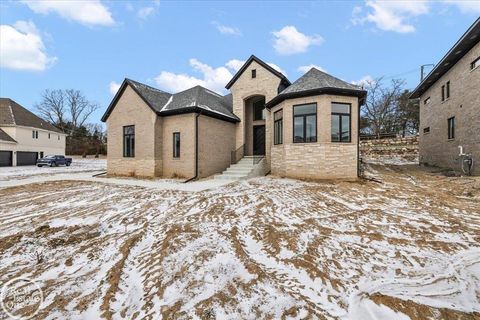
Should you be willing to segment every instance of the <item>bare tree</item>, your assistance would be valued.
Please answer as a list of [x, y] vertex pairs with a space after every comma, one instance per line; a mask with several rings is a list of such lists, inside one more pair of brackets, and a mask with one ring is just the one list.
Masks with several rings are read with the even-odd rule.
[[78, 129], [85, 125], [86, 121], [93, 112], [99, 108], [98, 105], [90, 101], [78, 90], [71, 89], [65, 90], [47, 90], [42, 93], [42, 100], [36, 107], [40, 114], [42, 116], [53, 124], [69, 134], [73, 136]]
[[65, 132], [66, 130], [66, 116], [67, 109], [65, 105], [65, 96], [63, 90], [52, 90], [46, 89], [42, 94], [42, 101], [35, 106], [41, 116], [47, 120], [54, 125], [58, 127]]
[[403, 90], [404, 81], [399, 79], [392, 79], [387, 87], [384, 83], [384, 78], [378, 78], [373, 80], [367, 80], [365, 83], [365, 88], [368, 92], [367, 98], [363, 110], [364, 123], [368, 123], [368, 132], [379, 137], [383, 133], [391, 133], [397, 131], [398, 123], [398, 102]]

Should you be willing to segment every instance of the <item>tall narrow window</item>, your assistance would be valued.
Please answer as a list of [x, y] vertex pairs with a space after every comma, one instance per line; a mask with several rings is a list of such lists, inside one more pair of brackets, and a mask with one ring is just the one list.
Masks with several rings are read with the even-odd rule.
[[449, 80], [446, 84], [446, 98], [447, 100], [450, 96], [450, 82]]
[[455, 117], [452, 117], [447, 120], [448, 122], [448, 139], [454, 139], [455, 137]]
[[173, 157], [176, 158], [180, 158], [180, 132], [174, 132], [173, 135]]
[[49, 132], [48, 134], [48, 139], [50, 139], [51, 138], [51, 134]]
[[252, 78], [256, 78], [256, 69], [253, 69], [252, 68], [251, 73]]
[[351, 142], [351, 105], [342, 103], [332, 103], [331, 108], [332, 108], [331, 115], [331, 142]]
[[124, 126], [123, 129], [123, 156], [126, 157], [135, 157], [135, 127], [136, 126], [133, 125], [129, 126]]
[[445, 86], [444, 84], [441, 88], [441, 100], [444, 101], [445, 101]]
[[274, 145], [282, 144], [283, 142], [283, 111], [282, 109], [280, 110], [275, 112], [274, 115]]
[[32, 139], [35, 139], [35, 130], [32, 130]]
[[264, 114], [265, 106], [265, 98], [261, 98], [263, 99], [257, 101], [253, 103], [253, 107], [254, 119], [252, 120], [264, 120], [265, 118]]
[[298, 105], [293, 106], [293, 117], [294, 122], [293, 133], [293, 143], [316, 142], [317, 140], [317, 106], [315, 102], [311, 104]]

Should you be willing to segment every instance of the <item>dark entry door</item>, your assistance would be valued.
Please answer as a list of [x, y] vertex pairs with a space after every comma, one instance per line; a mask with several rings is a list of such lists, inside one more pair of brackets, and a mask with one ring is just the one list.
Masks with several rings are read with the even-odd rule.
[[0, 151], [0, 167], [11, 166], [12, 166], [12, 151]]
[[35, 165], [38, 157], [38, 153], [36, 152], [22, 152], [18, 151], [17, 154], [17, 166], [30, 165]]
[[253, 155], [265, 155], [265, 125], [261, 125], [257, 126], [253, 126]]

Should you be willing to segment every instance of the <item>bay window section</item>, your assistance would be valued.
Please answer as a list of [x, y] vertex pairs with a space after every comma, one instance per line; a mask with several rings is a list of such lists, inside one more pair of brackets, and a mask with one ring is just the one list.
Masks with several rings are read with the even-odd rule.
[[280, 110], [275, 112], [274, 115], [274, 145], [282, 144], [283, 142], [283, 111], [282, 109]]
[[296, 143], [317, 142], [317, 106], [315, 102], [311, 104], [297, 105], [293, 107], [294, 128], [293, 129], [294, 134], [293, 138], [293, 142]]
[[129, 126], [124, 126], [123, 129], [123, 156], [126, 157], [135, 157], [135, 127], [136, 126], [133, 125]]
[[331, 108], [332, 108], [331, 117], [331, 142], [351, 142], [351, 105], [342, 103], [332, 103]]

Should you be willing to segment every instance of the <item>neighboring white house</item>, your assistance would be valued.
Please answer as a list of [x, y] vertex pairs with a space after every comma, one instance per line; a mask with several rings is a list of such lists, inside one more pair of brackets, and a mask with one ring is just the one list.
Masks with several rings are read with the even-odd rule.
[[0, 166], [35, 165], [37, 158], [48, 154], [57, 155], [65, 155], [66, 135], [60, 130], [46, 121], [40, 118], [14, 101], [8, 98], [0, 98]]

